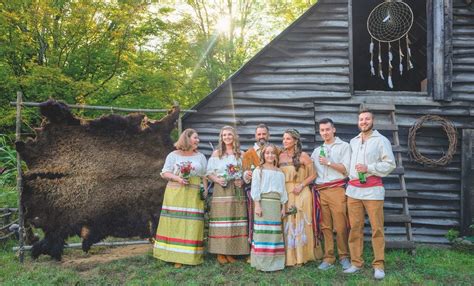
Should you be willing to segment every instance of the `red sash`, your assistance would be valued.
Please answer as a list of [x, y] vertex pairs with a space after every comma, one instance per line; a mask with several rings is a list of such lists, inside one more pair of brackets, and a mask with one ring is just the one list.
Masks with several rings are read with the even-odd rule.
[[383, 185], [382, 178], [377, 176], [370, 176], [366, 178], [366, 183], [360, 183], [359, 179], [353, 179], [348, 182], [349, 185], [360, 188], [366, 188], [379, 186], [383, 187]]
[[338, 187], [344, 187], [345, 183], [345, 180], [343, 179], [339, 180], [333, 181], [326, 183], [320, 184], [316, 184], [316, 186], [315, 186], [317, 191], [321, 191], [325, 189], [333, 188]]

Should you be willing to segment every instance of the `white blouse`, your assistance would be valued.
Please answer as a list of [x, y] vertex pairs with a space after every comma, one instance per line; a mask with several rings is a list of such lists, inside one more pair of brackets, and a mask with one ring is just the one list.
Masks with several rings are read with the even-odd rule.
[[226, 173], [227, 167], [230, 164], [241, 167], [242, 166], [242, 162], [241, 158], [237, 159], [234, 155], [223, 155], [221, 159], [217, 156], [214, 157], [214, 156], [210, 158], [208, 162], [206, 175], [215, 175], [223, 177]]
[[254, 170], [252, 174], [251, 195], [253, 200], [259, 201], [261, 197], [261, 194], [273, 192], [280, 194], [280, 200], [282, 204], [287, 203], [288, 199], [287, 193], [285, 187], [285, 176], [283, 172], [279, 170], [263, 169], [263, 172], [261, 176], [262, 169], [259, 167]]
[[192, 167], [195, 168], [191, 172], [191, 176], [197, 176], [201, 177], [205, 175], [206, 168], [207, 162], [205, 156], [201, 153], [197, 153], [191, 156], [185, 156], [178, 154], [178, 151], [174, 151], [169, 153], [165, 161], [161, 174], [168, 172], [172, 173], [176, 175], [180, 175], [179, 164], [183, 162], [190, 162]]

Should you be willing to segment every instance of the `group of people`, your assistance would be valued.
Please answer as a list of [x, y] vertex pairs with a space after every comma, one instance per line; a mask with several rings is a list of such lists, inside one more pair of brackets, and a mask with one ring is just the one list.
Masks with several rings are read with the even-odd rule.
[[[364, 217], [368, 214], [372, 232], [373, 264], [375, 279], [384, 279], [384, 252], [385, 246], [383, 205], [385, 192], [381, 177], [387, 176], [396, 167], [390, 141], [373, 128], [374, 114], [364, 109], [359, 115], [358, 126], [361, 132], [348, 143], [335, 136], [336, 129], [331, 119], [324, 119], [319, 122], [319, 132], [325, 143], [315, 149], [311, 156], [302, 150], [301, 136], [295, 128], [284, 131], [281, 148], [269, 143], [269, 129], [264, 123], [257, 126], [255, 132], [255, 145], [245, 152], [241, 152], [238, 134], [232, 126], [224, 126], [220, 132], [218, 145], [208, 160], [197, 150], [199, 143], [198, 133], [192, 129], [184, 130], [175, 144], [176, 150], [167, 155], [161, 175], [168, 183], [166, 189], [154, 246], [154, 257], [174, 264], [178, 269], [182, 264], [195, 265], [203, 263], [204, 245], [204, 199], [208, 194], [209, 180], [214, 183], [209, 218], [207, 252], [216, 254], [219, 264], [234, 263], [237, 256], [250, 255], [249, 263], [258, 270], [271, 271], [281, 270], [286, 266], [300, 266], [310, 261], [322, 258], [319, 269], [326, 270], [334, 267], [336, 263], [334, 240], [334, 232], [339, 260], [345, 273], [356, 273], [363, 267]], [[322, 236], [324, 243], [324, 254], [319, 241]]]

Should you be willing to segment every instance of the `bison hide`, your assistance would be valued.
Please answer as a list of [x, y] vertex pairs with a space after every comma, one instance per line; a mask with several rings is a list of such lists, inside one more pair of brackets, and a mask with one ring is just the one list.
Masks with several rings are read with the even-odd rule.
[[150, 121], [142, 114], [132, 114], [127, 116], [109, 115], [93, 120], [87, 120], [76, 118], [65, 104], [51, 100], [40, 105], [41, 114], [47, 118], [36, 132], [36, 138], [23, 142], [17, 142], [16, 147], [29, 169], [24, 175], [24, 189], [21, 203], [25, 210], [25, 221], [44, 231], [45, 238], [33, 245], [32, 256], [35, 258], [42, 254], [48, 254], [60, 261], [66, 239], [71, 236], [79, 235], [83, 238], [82, 247], [84, 251], [88, 251], [91, 245], [109, 236], [120, 237], [152, 237], [157, 227], [166, 182], [159, 175], [167, 154], [174, 149], [170, 135], [180, 111], [175, 107], [162, 121]]

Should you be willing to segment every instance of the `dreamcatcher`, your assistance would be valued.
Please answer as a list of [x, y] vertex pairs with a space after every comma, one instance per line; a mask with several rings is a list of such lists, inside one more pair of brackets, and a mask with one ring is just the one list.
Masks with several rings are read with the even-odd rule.
[[[392, 65], [393, 58], [392, 47], [393, 42], [398, 41], [399, 57], [399, 71], [402, 76], [404, 68], [403, 65], [405, 56], [406, 70], [412, 69], [410, 42], [408, 34], [413, 24], [413, 13], [409, 5], [403, 2], [391, 0], [386, 0], [385, 2], [378, 5], [371, 11], [367, 21], [367, 27], [368, 31], [371, 36], [371, 40], [369, 48], [370, 56], [370, 66], [372, 76], [376, 75], [374, 64], [374, 41], [378, 41], [378, 73], [379, 77], [385, 80], [382, 68], [382, 60], [381, 47], [382, 43], [388, 43], [388, 71], [387, 80], [389, 88], [393, 88], [392, 75], [393, 66]], [[406, 54], [402, 53], [402, 38], [406, 39], [404, 47]]]

